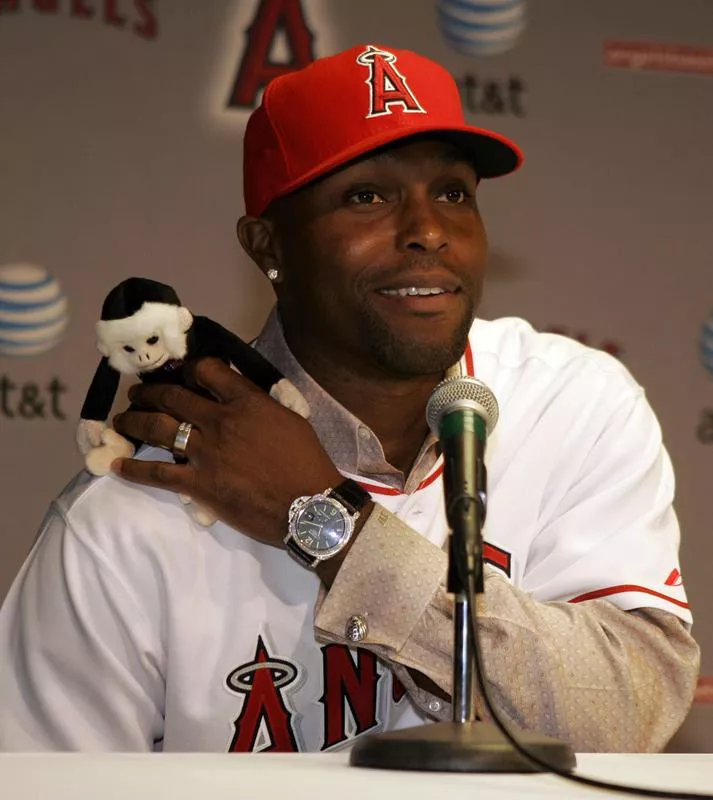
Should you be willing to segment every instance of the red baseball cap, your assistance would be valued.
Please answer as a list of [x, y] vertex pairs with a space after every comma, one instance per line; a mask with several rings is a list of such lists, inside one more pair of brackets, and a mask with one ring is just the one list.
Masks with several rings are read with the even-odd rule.
[[266, 87], [261, 104], [251, 114], [245, 131], [243, 169], [246, 213], [254, 217], [263, 214], [272, 201], [375, 149], [407, 137], [431, 132], [454, 142], [471, 158], [480, 178], [493, 178], [512, 172], [522, 164], [522, 153], [514, 143], [496, 133], [465, 124], [458, 86], [447, 70], [433, 61], [411, 51], [391, 49], [373, 45], [360, 45], [335, 55], [316, 60], [306, 67], [275, 78]]

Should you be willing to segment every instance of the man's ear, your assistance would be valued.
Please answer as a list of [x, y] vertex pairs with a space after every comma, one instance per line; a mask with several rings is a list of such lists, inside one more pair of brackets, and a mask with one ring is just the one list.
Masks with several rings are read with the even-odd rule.
[[237, 235], [241, 245], [245, 251], [259, 267], [266, 276], [269, 270], [280, 269], [281, 261], [281, 250], [274, 223], [271, 219], [264, 217], [243, 216], [237, 222]]

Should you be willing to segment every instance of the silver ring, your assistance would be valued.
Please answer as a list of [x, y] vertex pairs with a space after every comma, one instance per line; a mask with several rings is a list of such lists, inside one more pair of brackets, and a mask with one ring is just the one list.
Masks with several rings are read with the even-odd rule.
[[181, 422], [178, 427], [172, 447], [172, 453], [179, 458], [185, 458], [186, 448], [192, 429], [192, 423], [188, 422]]

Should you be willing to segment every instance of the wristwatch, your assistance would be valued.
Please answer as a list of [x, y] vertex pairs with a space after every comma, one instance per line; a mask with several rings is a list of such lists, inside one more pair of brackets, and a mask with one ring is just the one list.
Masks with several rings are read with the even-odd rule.
[[305, 566], [313, 568], [321, 562], [334, 556], [344, 548], [350, 539], [361, 510], [371, 499], [370, 494], [356, 482], [350, 479], [346, 479], [336, 487], [315, 495], [299, 497], [292, 502], [288, 516], [288, 532], [284, 539], [289, 553]]

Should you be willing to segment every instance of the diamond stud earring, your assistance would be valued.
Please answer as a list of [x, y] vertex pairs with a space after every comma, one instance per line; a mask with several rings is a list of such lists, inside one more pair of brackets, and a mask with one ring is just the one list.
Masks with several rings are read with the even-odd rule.
[[268, 270], [266, 274], [268, 278], [271, 282], [273, 282], [278, 278], [279, 274], [278, 270], [273, 268], [272, 268]]

